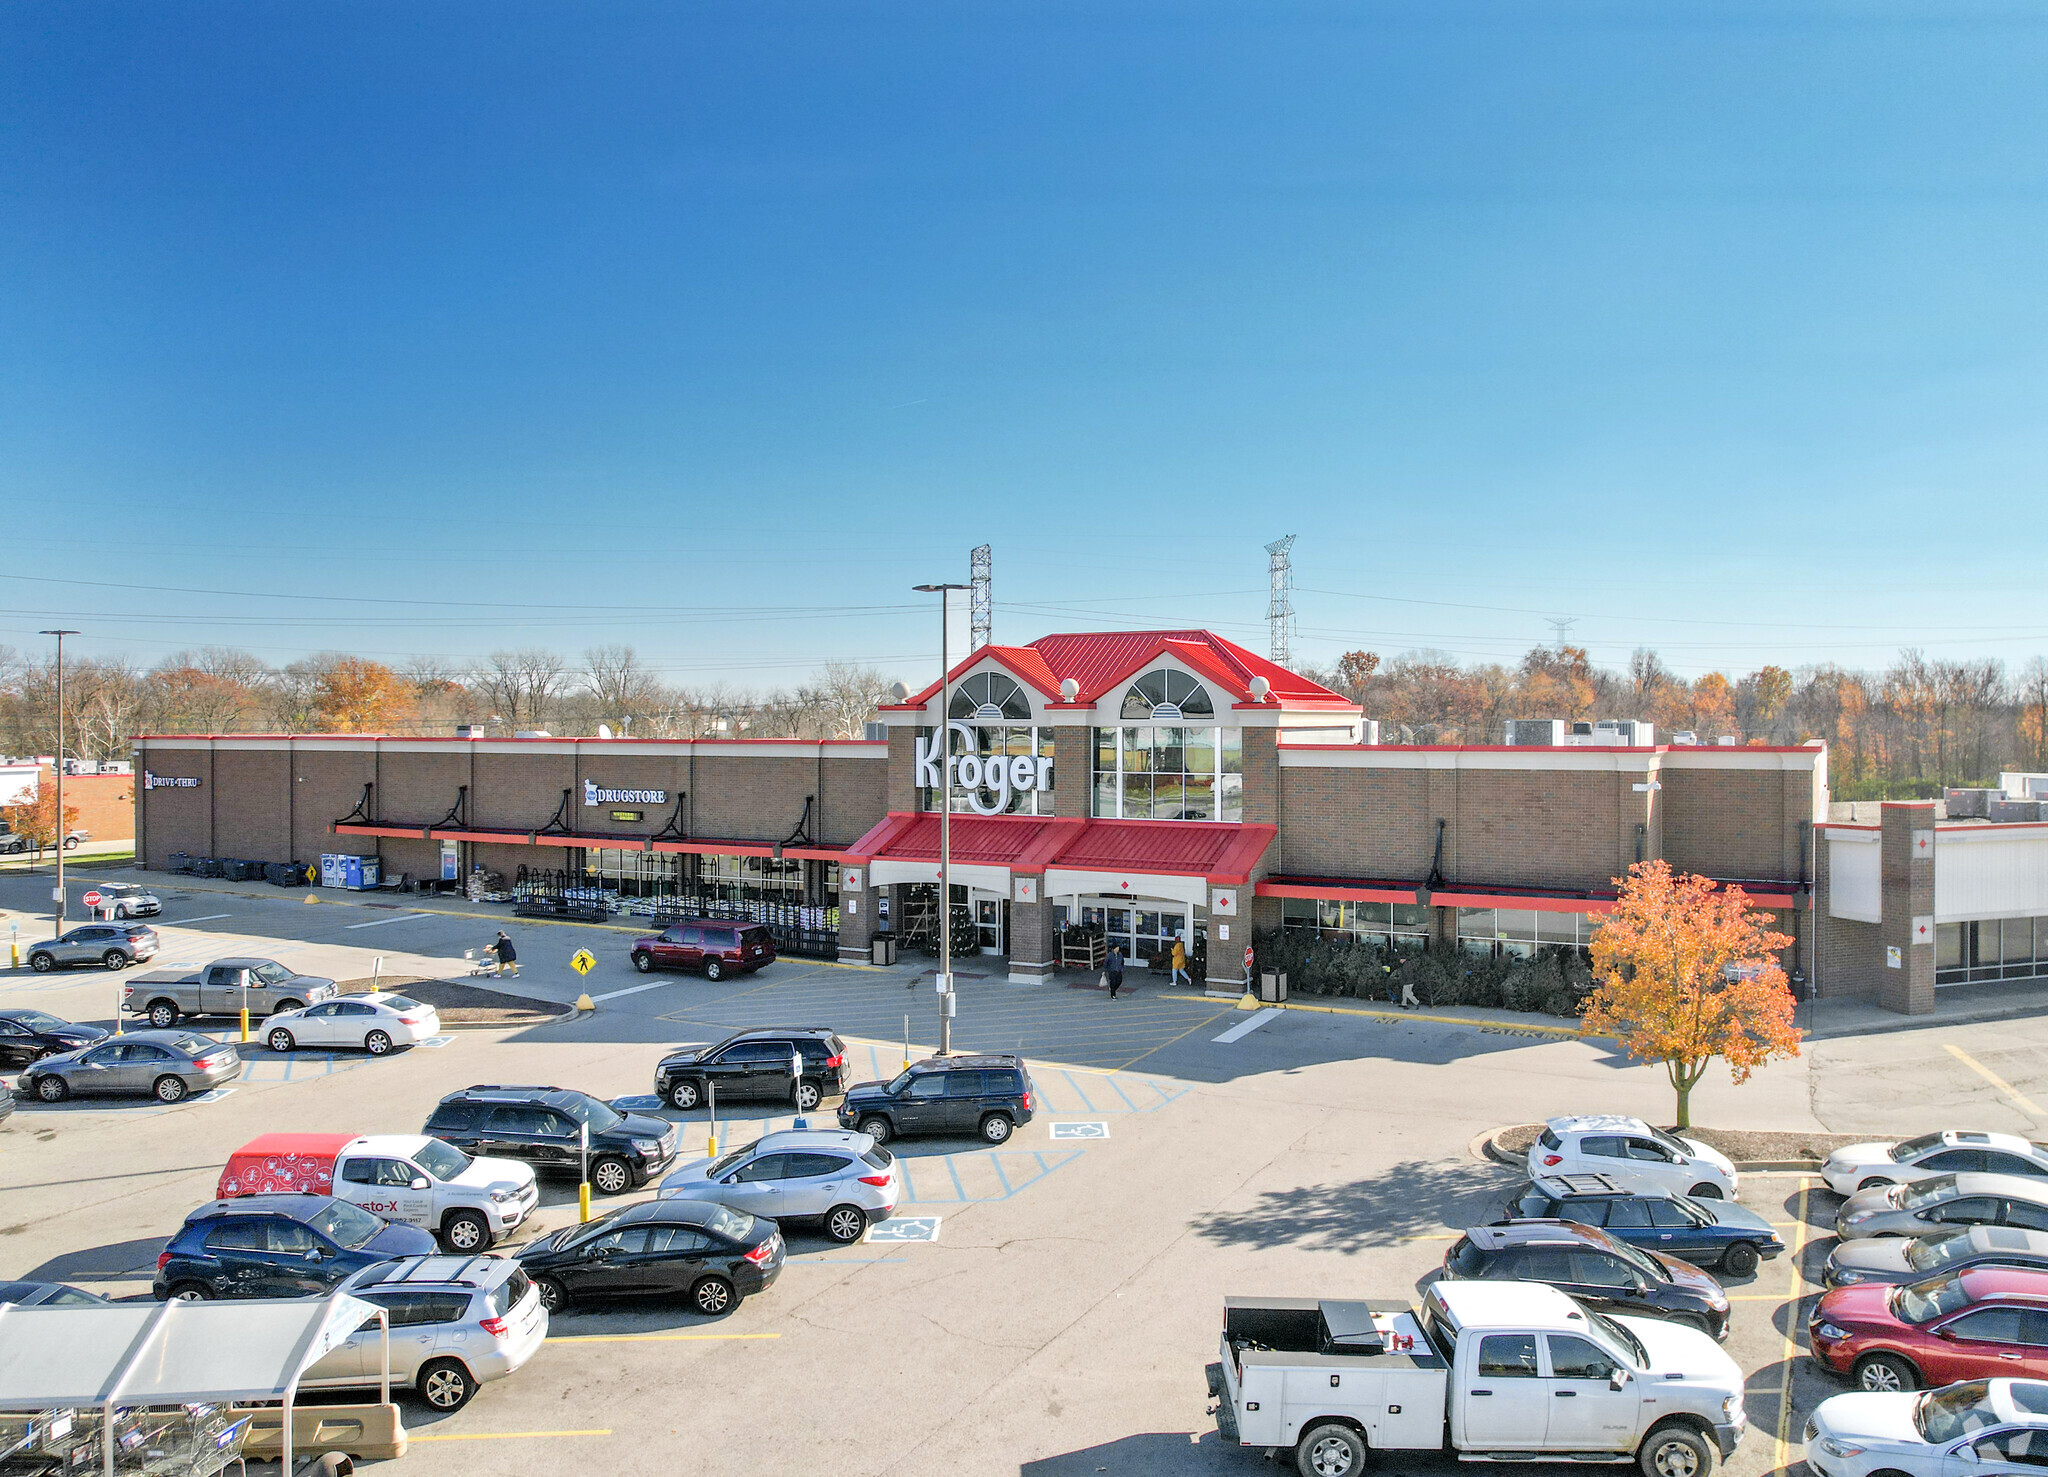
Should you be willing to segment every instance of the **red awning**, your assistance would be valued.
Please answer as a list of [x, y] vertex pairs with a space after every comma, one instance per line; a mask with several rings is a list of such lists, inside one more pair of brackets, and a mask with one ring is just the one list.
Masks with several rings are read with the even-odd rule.
[[[1092, 820], [1076, 817], [986, 816], [954, 814], [951, 824], [951, 856], [955, 863], [1038, 873], [1048, 869], [1198, 877], [1223, 885], [1241, 884], [1278, 832], [1276, 826], [1202, 822]], [[941, 818], [934, 814], [893, 812], [847, 849], [847, 860], [937, 861]]]
[[[1289, 876], [1265, 878], [1253, 888], [1256, 896], [1427, 904], [1432, 906], [1590, 914], [1606, 914], [1617, 906], [1614, 889], [1589, 890], [1578, 893], [1464, 885], [1429, 889], [1424, 883], [1382, 880], [1328, 879]], [[1740, 886], [1751, 902], [1765, 908], [1790, 908], [1796, 904], [1796, 892], [1783, 884], [1764, 884], [1766, 891], [1750, 884], [1723, 883], [1727, 886]]]
[[416, 826], [346, 822], [331, 827], [336, 834], [570, 848], [590, 848], [765, 857], [837, 861], [847, 852], [845, 847], [814, 843], [798, 843], [782, 846], [756, 840], [716, 838], [659, 838], [613, 833], [587, 833]]

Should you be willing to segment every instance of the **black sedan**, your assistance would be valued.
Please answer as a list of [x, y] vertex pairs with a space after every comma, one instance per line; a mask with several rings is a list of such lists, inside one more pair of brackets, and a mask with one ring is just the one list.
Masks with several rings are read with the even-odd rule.
[[785, 1247], [774, 1222], [715, 1204], [681, 1199], [663, 1199], [631, 1205], [522, 1247], [516, 1256], [539, 1290], [544, 1308], [555, 1314], [577, 1299], [686, 1296], [696, 1312], [720, 1316], [737, 1306], [742, 1298], [765, 1290], [780, 1275]]
[[65, 1284], [24, 1281], [0, 1282], [0, 1303], [24, 1306], [71, 1306], [106, 1305], [109, 1300], [97, 1295]]
[[97, 1026], [72, 1023], [43, 1011], [25, 1008], [0, 1009], [0, 1069], [19, 1069], [46, 1056], [80, 1049], [105, 1039], [110, 1032]]

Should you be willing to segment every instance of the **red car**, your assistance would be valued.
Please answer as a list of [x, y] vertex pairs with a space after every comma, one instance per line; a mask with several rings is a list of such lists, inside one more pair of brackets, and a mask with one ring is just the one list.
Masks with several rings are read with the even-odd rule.
[[636, 969], [644, 973], [660, 968], [701, 970], [708, 979], [717, 980], [731, 973], [752, 972], [774, 962], [777, 956], [769, 929], [761, 924], [709, 919], [682, 919], [656, 935], [639, 938], [632, 947], [631, 960]]
[[1854, 1284], [1830, 1290], [1821, 1297], [1809, 1321], [1809, 1342], [1815, 1357], [1839, 1374], [1849, 1375], [1862, 1390], [1884, 1392], [1946, 1385], [1957, 1381], [2003, 1376], [2048, 1379], [2048, 1272], [1998, 1267], [1978, 1267], [1906, 1285]]

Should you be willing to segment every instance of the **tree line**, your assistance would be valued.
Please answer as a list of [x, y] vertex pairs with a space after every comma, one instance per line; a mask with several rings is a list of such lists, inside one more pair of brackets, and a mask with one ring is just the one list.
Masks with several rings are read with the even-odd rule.
[[1534, 648], [1517, 664], [1460, 664], [1442, 651], [1411, 651], [1383, 661], [1375, 651], [1355, 650], [1307, 674], [1361, 703], [1387, 743], [1498, 744], [1508, 719], [1643, 719], [1654, 724], [1659, 742], [1688, 729], [1706, 744], [1728, 736], [1744, 744], [1788, 745], [1819, 739], [1830, 745], [1830, 789], [1837, 800], [1933, 796], [1944, 786], [1994, 783], [1999, 769], [2048, 770], [2048, 659], [2034, 657], [2015, 675], [1998, 659], [1939, 660], [1909, 648], [1882, 671], [1860, 671], [1828, 663], [1791, 668], [1767, 664], [1739, 677], [1715, 670], [1689, 681], [1670, 672], [1653, 649], [1637, 649], [1625, 669], [1595, 667], [1582, 647]]
[[[601, 725], [623, 738], [766, 737], [809, 738], [861, 737], [878, 703], [889, 700], [890, 680], [873, 668], [847, 663], [827, 663], [812, 681], [762, 692], [724, 684], [691, 688], [667, 684], [627, 645], [607, 645], [586, 650], [578, 661], [542, 647], [498, 652], [469, 665], [418, 658], [396, 667], [347, 653], [329, 651], [277, 668], [243, 650], [214, 646], [181, 652], [145, 670], [122, 658], [68, 657], [64, 671], [65, 751], [87, 760], [127, 758], [132, 738], [140, 733], [357, 732], [447, 736], [470, 723], [495, 736], [536, 730], [569, 735], [594, 735]], [[57, 744], [57, 675], [53, 658], [36, 659], [0, 645], [0, 748], [15, 754], [53, 754]]]

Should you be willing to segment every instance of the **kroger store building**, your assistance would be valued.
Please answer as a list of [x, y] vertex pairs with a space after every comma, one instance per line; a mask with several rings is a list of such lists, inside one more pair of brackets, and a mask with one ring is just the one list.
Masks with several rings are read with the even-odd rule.
[[[341, 850], [379, 857], [385, 877], [467, 878], [474, 869], [575, 878], [623, 900], [669, 893], [800, 906], [831, 929], [840, 958], [866, 961], [876, 932], [896, 934], [937, 913], [940, 785], [951, 782], [954, 899], [971, 907], [985, 953], [1004, 956], [1011, 979], [1036, 980], [1057, 970], [1064, 925], [1089, 924], [1143, 959], [1185, 933], [1214, 988], [1239, 989], [1251, 930], [1281, 925], [1416, 946], [1432, 940], [1485, 953], [1583, 947], [1630, 863], [1650, 857], [1747, 888], [1795, 939], [1787, 971], [1813, 976], [1813, 832], [1827, 814], [1825, 747], [1395, 746], [1361, 742], [1363, 713], [1343, 697], [1209, 632], [1072, 633], [977, 651], [955, 668], [944, 712], [938, 684], [882, 711], [886, 741], [532, 739], [242, 735], [147, 737], [136, 740], [138, 853], [147, 867], [164, 868], [174, 855], [310, 861]], [[1854, 951], [1840, 952], [1828, 993], [1877, 993]]]

